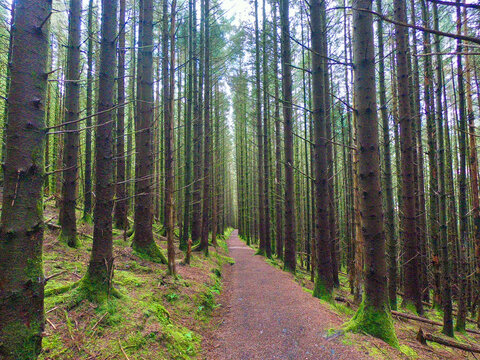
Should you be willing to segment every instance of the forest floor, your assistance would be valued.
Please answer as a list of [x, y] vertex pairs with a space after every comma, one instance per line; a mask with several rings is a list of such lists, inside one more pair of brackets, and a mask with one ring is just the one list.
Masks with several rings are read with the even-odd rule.
[[[356, 306], [352, 302], [347, 305], [340, 303], [330, 303], [314, 298], [312, 294], [313, 285], [307, 272], [300, 268], [295, 276], [281, 270], [281, 261], [255, 256], [255, 249], [249, 247], [240, 239], [235, 231], [228, 241], [230, 255], [235, 261], [235, 265], [224, 270], [224, 291], [219, 299], [220, 307], [214, 311], [214, 330], [204, 339], [203, 344], [206, 359], [216, 360], [291, 359], [353, 359], [479, 359], [479, 355], [430, 343], [423, 345], [416, 341], [416, 335], [420, 327], [425, 331], [439, 335], [440, 327], [396, 318], [395, 325], [400, 344], [400, 349], [394, 348], [380, 340], [364, 334], [343, 333], [341, 329], [343, 324], [353, 316]], [[468, 344], [479, 344], [480, 337], [457, 333], [456, 341]], [[342, 287], [336, 294], [345, 298], [349, 297], [347, 289]], [[432, 311], [428, 317], [438, 320], [439, 313]], [[346, 278], [340, 280], [346, 285]]]
[[[233, 262], [227, 253], [224, 237], [218, 239], [219, 247], [210, 249], [210, 256], [204, 257], [203, 253], [193, 253], [190, 267], [182, 263], [183, 253], [177, 250], [177, 279], [167, 276], [167, 266], [140, 258], [132, 249], [130, 239], [124, 240], [123, 231], [114, 230], [114, 248], [115, 266], [113, 286], [121, 294], [120, 298], [111, 297], [106, 303], [98, 305], [85, 300], [77, 304], [74, 289], [59, 295], [47, 296], [45, 300], [46, 324], [40, 360], [68, 359], [77, 360], [126, 360], [195, 359], [201, 357], [201, 341], [211, 325], [211, 314], [218, 305], [216, 300], [222, 289], [222, 266]], [[45, 210], [46, 227], [44, 246], [44, 258], [45, 276], [58, 275], [47, 282], [46, 293], [79, 281], [87, 269], [92, 243], [92, 224], [80, 223], [78, 227], [81, 245], [75, 250], [58, 241], [57, 217], [58, 211], [51, 200]], [[166, 241], [156, 231], [156, 241], [166, 255]], [[229, 236], [230, 230], [224, 236]]]

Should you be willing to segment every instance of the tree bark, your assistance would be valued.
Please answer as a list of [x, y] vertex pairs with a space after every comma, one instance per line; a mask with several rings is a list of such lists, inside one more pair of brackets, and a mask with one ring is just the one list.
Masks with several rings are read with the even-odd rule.
[[69, 5], [69, 21], [66, 76], [65, 109], [65, 139], [63, 159], [63, 170], [62, 199], [59, 218], [62, 229], [59, 238], [71, 247], [78, 247], [76, 219], [76, 209], [78, 165], [79, 136], [78, 127], [80, 92], [80, 47], [81, 25], [81, 0], [70, 0]]
[[160, 262], [165, 262], [165, 258], [156, 244], [153, 237], [153, 156], [152, 136], [153, 110], [153, 0], [139, 0], [140, 9], [139, 24], [139, 37], [137, 81], [137, 100], [136, 142], [136, 164], [135, 209], [134, 220], [135, 232], [132, 247], [139, 253]]
[[[113, 270], [112, 213], [113, 209], [114, 185], [113, 138], [113, 116], [112, 111], [108, 111], [113, 105], [115, 81], [116, 47], [117, 0], [102, 0], [102, 19], [100, 65], [99, 70], [98, 111], [96, 135], [95, 169], [96, 199], [94, 210], [94, 227], [92, 251], [87, 273], [84, 280], [95, 284], [93, 296], [100, 300], [109, 294], [112, 286]], [[87, 290], [92, 289], [87, 286]]]
[[[354, 78], [355, 110], [357, 118], [358, 138], [357, 143], [359, 176], [360, 206], [362, 217], [362, 229], [365, 245], [365, 292], [362, 304], [350, 324], [349, 328], [356, 331], [361, 330], [383, 339], [392, 345], [399, 345], [390, 316], [387, 283], [385, 253], [385, 234], [384, 230], [380, 176], [380, 161], [378, 139], [378, 122], [376, 96], [374, 39], [373, 30], [373, 21], [371, 13], [353, 10], [353, 61], [355, 65]], [[373, 0], [355, 0], [353, 4], [354, 9], [371, 9]], [[378, 331], [381, 324], [382, 331]]]
[[119, 19], [119, 40], [118, 53], [117, 98], [119, 107], [117, 111], [116, 146], [116, 197], [114, 218], [116, 227], [124, 230], [128, 227], [126, 193], [125, 186], [125, 136], [124, 132], [125, 114], [125, 107], [121, 104], [125, 104], [125, 58], [126, 52], [125, 45], [126, 41], [125, 30], [126, 23], [125, 14], [125, 0], [120, 0]]
[[[412, 125], [412, 113], [411, 108], [408, 75], [407, 51], [408, 47], [408, 33], [406, 28], [399, 25], [395, 25], [395, 30], [397, 69], [397, 74], [399, 105], [399, 113], [401, 148], [402, 156], [401, 160], [402, 166], [402, 211], [403, 215], [402, 222], [405, 245], [404, 270], [405, 274], [405, 295], [404, 299], [405, 303], [412, 303], [419, 314], [423, 314], [423, 309], [421, 301], [421, 297], [418, 266], [419, 266], [419, 252], [418, 239], [416, 231], [415, 216], [415, 201], [414, 162], [414, 155]], [[395, 18], [397, 22], [406, 22], [406, 9], [405, 0], [394, 0]]]
[[325, 76], [325, 59], [320, 55], [326, 52], [322, 49], [325, 45], [323, 38], [326, 34], [326, 26], [322, 12], [325, 12], [324, 2], [320, 0], [312, 0], [310, 5], [311, 27], [312, 51], [312, 86], [314, 134], [315, 144], [314, 148], [315, 168], [314, 170], [315, 174], [315, 235], [317, 267], [317, 274], [315, 285], [314, 296], [322, 298], [330, 298], [333, 290], [333, 284], [331, 252], [331, 234], [329, 225], [329, 202], [328, 179], [327, 150], [328, 143], [326, 125], [327, 127], [326, 101]]
[[41, 351], [42, 335], [44, 328], [44, 279], [42, 257], [43, 227], [43, 209], [42, 190], [44, 182], [44, 158], [45, 154], [44, 107], [47, 84], [46, 70], [48, 61], [50, 1], [44, 0], [17, 0], [13, 25], [11, 62], [10, 67], [11, 81], [9, 89], [8, 123], [6, 137], [6, 150], [4, 168], [4, 182], [3, 205], [0, 228], [0, 325], [0, 358], [7, 360], [18, 360], [35, 359]]
[[289, 4], [289, 0], [280, 0], [281, 43], [282, 80], [283, 96], [284, 143], [285, 169], [285, 233], [284, 244], [285, 248], [284, 257], [284, 266], [286, 270], [293, 272], [296, 270], [296, 250], [295, 227], [295, 207], [294, 190], [293, 167], [294, 163], [293, 156], [293, 129], [292, 106], [293, 101], [292, 90], [291, 56], [290, 33]]

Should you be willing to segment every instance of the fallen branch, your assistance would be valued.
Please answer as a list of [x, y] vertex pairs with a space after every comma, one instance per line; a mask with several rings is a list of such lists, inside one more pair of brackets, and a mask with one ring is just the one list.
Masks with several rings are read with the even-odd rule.
[[[440, 322], [432, 320], [422, 317], [414, 315], [404, 313], [392, 310], [391, 312], [393, 316], [421, 322], [437, 326], [442, 326], [444, 325]], [[480, 335], [480, 331], [478, 331], [470, 329], [466, 329], [465, 331], [473, 334]]]
[[121, 351], [126, 359], [129, 360], [130, 360], [128, 356], [125, 351], [121, 345], [120, 340], [118, 340], [119, 348], [120, 346]]
[[44, 279], [44, 283], [46, 283], [50, 280], [63, 274], [67, 272], [66, 270], [60, 272], [47, 277]]
[[[61, 229], [61, 226], [50, 222], [47, 222], [46, 225], [51, 228], [54, 229]], [[77, 231], [77, 233], [78, 235], [92, 239], [93, 239], [93, 236], [89, 234], [82, 232]]]
[[464, 344], [453, 340], [447, 339], [425, 332], [420, 328], [417, 334], [417, 340], [422, 344], [426, 345], [427, 341], [435, 342], [436, 343], [447, 346], [462, 350], [476, 353], [480, 353], [480, 347], [474, 346], [475, 345]]

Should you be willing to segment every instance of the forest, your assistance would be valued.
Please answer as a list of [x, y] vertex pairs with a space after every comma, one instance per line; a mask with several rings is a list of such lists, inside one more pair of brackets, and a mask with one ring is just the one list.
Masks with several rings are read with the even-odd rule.
[[480, 4], [470, 0], [0, 0], [0, 360], [75, 359], [477, 359], [480, 355], [480, 181], [478, 149], [480, 106]]

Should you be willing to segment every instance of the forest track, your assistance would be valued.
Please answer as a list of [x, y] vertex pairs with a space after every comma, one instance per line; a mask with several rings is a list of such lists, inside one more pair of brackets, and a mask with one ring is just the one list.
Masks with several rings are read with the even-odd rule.
[[245, 245], [238, 237], [238, 233], [235, 229], [228, 241], [230, 253], [236, 263], [225, 272], [224, 293], [221, 298], [222, 306], [220, 311], [221, 323], [207, 341], [206, 360], [234, 360], [309, 359], [313, 360], [328, 359], [345, 359], [354, 360], [371, 358], [357, 350], [352, 346], [344, 345], [341, 340], [342, 336], [327, 336], [328, 330], [332, 328], [339, 329], [343, 322], [340, 317], [306, 292], [294, 280], [293, 276], [266, 263], [263, 257], [254, 255], [254, 250]]

